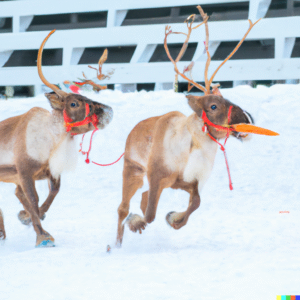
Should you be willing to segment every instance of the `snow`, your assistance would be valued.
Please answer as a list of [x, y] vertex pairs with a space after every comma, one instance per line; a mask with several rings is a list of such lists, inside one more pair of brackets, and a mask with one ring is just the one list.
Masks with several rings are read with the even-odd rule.
[[[121, 201], [123, 160], [109, 168], [85, 164], [84, 157], [80, 155], [78, 166], [74, 172], [63, 174], [61, 189], [42, 224], [44, 228], [55, 238], [56, 248], [34, 248], [36, 236], [32, 226], [23, 226], [17, 218], [17, 213], [23, 208], [14, 194], [14, 184], [0, 183], [0, 206], [4, 213], [7, 236], [7, 240], [0, 245], [0, 299], [62, 300], [93, 299], [244, 299], [275, 299], [276, 295], [300, 294], [300, 240], [299, 236], [300, 220], [300, 158], [299, 128], [300, 102], [300, 85], [275, 85], [269, 88], [261, 86], [254, 88], [243, 86], [222, 90], [224, 97], [251, 113], [257, 125], [279, 132], [279, 137], [254, 136], [249, 142], [242, 143], [232, 137], [226, 145], [234, 189], [230, 192], [223, 153], [218, 151], [213, 172], [201, 194], [201, 206], [191, 216], [187, 225], [177, 231], [166, 224], [165, 217], [169, 211], [185, 211], [188, 204], [188, 194], [182, 191], [166, 189], [161, 196], [155, 221], [146, 228], [142, 235], [132, 233], [126, 227], [122, 249], [114, 248], [117, 225], [117, 208]], [[171, 91], [123, 93], [119, 91], [104, 91], [98, 95], [86, 92], [88, 97], [113, 107], [114, 119], [106, 129], [95, 134], [90, 158], [99, 163], [109, 163], [115, 160], [123, 153], [126, 137], [137, 122], [145, 118], [177, 110], [187, 115], [192, 113], [183, 94], [175, 94]], [[35, 106], [51, 109], [45, 97], [41, 95], [35, 98], [0, 101], [0, 120], [22, 113]], [[141, 213], [139, 207], [142, 192], [147, 189], [147, 182], [136, 194], [131, 201], [131, 213]], [[45, 180], [36, 183], [41, 202], [47, 197], [48, 189]], [[111, 253], [105, 252], [108, 244], [113, 247]], [[84, 149], [88, 148], [88, 138], [85, 138]], [[81, 137], [77, 137], [78, 150]]]

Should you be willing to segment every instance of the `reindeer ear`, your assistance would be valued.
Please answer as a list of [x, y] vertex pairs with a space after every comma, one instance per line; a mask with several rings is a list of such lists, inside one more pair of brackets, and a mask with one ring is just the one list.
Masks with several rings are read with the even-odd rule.
[[187, 95], [186, 98], [188, 99], [188, 103], [190, 107], [195, 111], [198, 116], [200, 116], [202, 115], [203, 105], [203, 97], [199, 96]]
[[55, 92], [50, 92], [52, 93], [45, 93], [45, 95], [48, 99], [52, 108], [58, 110], [63, 110], [65, 105], [64, 103], [64, 99], [56, 94]]

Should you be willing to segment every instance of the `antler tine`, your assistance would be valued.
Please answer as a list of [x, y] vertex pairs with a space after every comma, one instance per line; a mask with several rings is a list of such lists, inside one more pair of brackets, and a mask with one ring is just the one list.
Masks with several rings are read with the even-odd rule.
[[[186, 36], [186, 39], [175, 61], [176, 62], [180, 61], [180, 60], [184, 54], [188, 46], [188, 42], [192, 31], [192, 25], [195, 19], [195, 14], [191, 15], [184, 21], [187, 23], [188, 33]], [[176, 34], [180, 34], [176, 32], [177, 33], [173, 32]]]
[[208, 79], [208, 69], [211, 61], [211, 57], [210, 55], [208, 45], [209, 47], [209, 31], [207, 22], [208, 18], [208, 15], [205, 13], [200, 5], [198, 5], [197, 8], [199, 12], [203, 19], [204, 20], [206, 20], [205, 25], [205, 31], [206, 35], [205, 48], [207, 54], [207, 58], [205, 66], [204, 77], [205, 81], [205, 85], [207, 93], [208, 95], [210, 92], [210, 83]]
[[57, 94], [62, 97], [67, 96], [65, 95], [69, 94], [61, 90], [53, 84], [49, 83], [44, 76], [42, 72], [42, 67], [41, 69], [42, 61], [42, 55], [43, 49], [45, 44], [49, 38], [56, 30], [55, 29], [51, 31], [43, 41], [40, 47], [38, 52], [37, 63], [38, 73], [40, 78], [44, 84], [50, 88]]
[[239, 48], [244, 41], [251, 30], [261, 19], [259, 19], [254, 23], [253, 24], [251, 20], [248, 20], [250, 25], [247, 31], [244, 36], [237, 45], [234, 49], [227, 57], [219, 66], [215, 71], [211, 77], [209, 81], [210, 86], [215, 76], [219, 70], [234, 54]]
[[[197, 83], [186, 76], [178, 70], [177, 63], [182, 57], [186, 50], [188, 45], [188, 43], [192, 30], [199, 27], [203, 24], [207, 22], [207, 18], [204, 19], [202, 23], [193, 28], [192, 26], [195, 18], [195, 15], [190, 15], [185, 22], [187, 22], [188, 34], [183, 33], [179, 32], [172, 32], [170, 25], [165, 27], [165, 32], [164, 47], [167, 55], [171, 62], [173, 63], [175, 72], [190, 83], [202, 91], [206, 94], [207, 94], [206, 88]], [[168, 35], [173, 34], [183, 34], [187, 36], [185, 41], [175, 61], [174, 60], [170, 54], [167, 44], [167, 39]]]

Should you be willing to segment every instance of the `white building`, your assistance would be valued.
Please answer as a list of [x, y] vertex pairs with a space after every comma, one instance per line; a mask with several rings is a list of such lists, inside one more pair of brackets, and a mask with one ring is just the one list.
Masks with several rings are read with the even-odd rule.
[[[183, 22], [190, 14], [197, 13], [196, 6], [200, 4], [209, 15], [210, 42], [209, 47], [212, 58], [210, 69], [210, 75], [230, 52], [248, 29], [248, 18], [254, 21], [263, 18], [252, 30], [238, 52], [221, 69], [215, 78], [215, 82], [220, 82], [223, 86], [242, 83], [246, 81], [268, 81], [287, 80], [291, 82], [300, 79], [300, 0], [181, 0], [163, 1], [113, 0], [109, 1], [97, 0], [55, 0], [49, 1], [39, 0], [0, 1], [0, 87], [13, 86], [33, 86], [36, 92], [41, 92], [41, 82], [37, 74], [36, 63], [37, 51], [42, 41], [51, 29], [57, 29], [46, 44], [43, 62], [43, 71], [49, 82], [56, 83], [66, 80], [75, 80], [82, 77], [82, 70], [90, 78], [95, 77], [95, 71], [89, 69], [87, 65], [97, 66], [97, 61], [106, 47], [109, 51], [108, 60], [104, 67], [104, 73], [114, 68], [114, 76], [102, 83], [125, 90], [145, 89], [164, 89], [171, 88], [174, 77], [173, 65], [167, 58], [163, 48], [165, 25], [171, 25], [174, 31], [186, 31], [186, 26]], [[203, 27], [194, 31], [191, 37], [189, 46], [184, 57], [178, 65], [182, 70], [191, 60], [195, 61], [193, 79], [200, 82], [204, 80], [203, 74], [206, 57], [204, 50], [205, 31]], [[174, 53], [179, 50], [184, 39], [182, 35], [172, 35], [169, 39], [170, 50]]]

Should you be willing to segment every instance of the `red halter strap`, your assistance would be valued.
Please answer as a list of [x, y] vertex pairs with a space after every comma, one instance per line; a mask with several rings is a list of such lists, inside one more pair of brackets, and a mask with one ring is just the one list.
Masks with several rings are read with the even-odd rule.
[[[231, 131], [235, 130], [234, 129], [229, 127], [226, 127], [212, 123], [208, 118], [204, 110], [203, 109], [202, 115], [202, 119], [204, 122], [204, 126], [202, 127], [202, 131], [207, 133], [210, 138], [219, 145], [221, 150], [223, 151], [226, 165], [227, 170], [229, 179], [229, 186], [230, 190], [233, 190], [232, 182], [230, 173], [229, 166], [225, 149], [225, 145], [229, 137]], [[224, 145], [223, 145], [215, 138], [211, 135], [208, 129], [208, 126], [211, 126], [218, 130], [228, 131], [227, 132], [225, 140]], [[229, 107], [228, 116], [228, 124], [230, 123], [231, 117], [232, 106]]]
[[[97, 125], [99, 121], [97, 115], [94, 113], [93, 115], [89, 116], [90, 110], [89, 106], [86, 102], [85, 107], [86, 110], [85, 114], [85, 118], [81, 121], [77, 122], [73, 122], [73, 121], [67, 114], [65, 110], [63, 111], [64, 121], [65, 122], [64, 124], [66, 128], [66, 132], [69, 132], [73, 127], [77, 127], [89, 124], [89, 123], [93, 123], [92, 124], [95, 128], [92, 133], [91, 137], [89, 150], [87, 152], [83, 152], [81, 153], [86, 154], [86, 162], [89, 163], [89, 154], [91, 150], [92, 140], [94, 134], [98, 129]], [[78, 135], [75, 133], [71, 133], [71, 135]]]
[[[85, 114], [85, 118], [81, 121], [77, 122], [73, 122], [73, 121], [67, 114], [65, 110], [63, 112], [64, 122], [65, 122], [64, 124], [66, 128], [66, 131], [69, 132], [73, 127], [77, 127], [89, 124], [90, 122], [98, 131], [97, 125], [99, 120], [98, 119], [97, 115], [94, 113], [93, 115], [89, 116], [90, 110], [89, 106], [86, 102], [85, 107], [86, 111]], [[72, 135], [76, 135], [76, 133], [71, 133]]]

